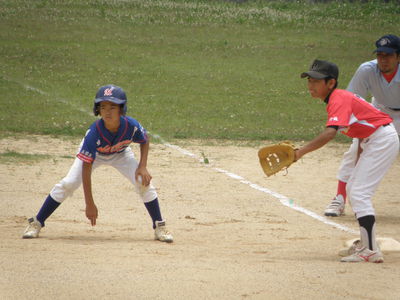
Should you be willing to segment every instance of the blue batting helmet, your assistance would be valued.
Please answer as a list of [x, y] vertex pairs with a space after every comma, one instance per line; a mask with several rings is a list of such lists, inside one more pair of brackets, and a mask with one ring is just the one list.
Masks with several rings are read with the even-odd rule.
[[99, 106], [101, 102], [106, 101], [107, 101], [120, 105], [122, 109], [122, 113], [125, 115], [127, 111], [127, 98], [125, 93], [122, 88], [119, 87], [111, 84], [110, 85], [102, 86], [97, 92], [95, 97], [93, 111], [96, 117], [99, 113]]

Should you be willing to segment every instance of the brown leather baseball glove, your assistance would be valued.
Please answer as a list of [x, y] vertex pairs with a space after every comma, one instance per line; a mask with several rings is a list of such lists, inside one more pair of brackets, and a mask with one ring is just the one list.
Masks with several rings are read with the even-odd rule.
[[295, 151], [297, 148], [289, 141], [284, 141], [277, 144], [270, 145], [262, 148], [258, 151], [258, 155], [261, 166], [264, 172], [268, 177], [284, 169], [287, 169], [295, 160]]

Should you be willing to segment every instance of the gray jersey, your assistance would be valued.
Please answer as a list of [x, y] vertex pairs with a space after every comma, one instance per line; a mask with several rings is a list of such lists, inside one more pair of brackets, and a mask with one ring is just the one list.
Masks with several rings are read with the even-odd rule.
[[378, 107], [384, 106], [386, 108], [400, 109], [400, 68], [397, 72], [395, 76], [389, 84], [378, 69], [377, 59], [362, 63], [354, 75], [347, 88], [347, 90], [359, 95], [365, 99], [370, 95], [373, 96], [372, 103]]

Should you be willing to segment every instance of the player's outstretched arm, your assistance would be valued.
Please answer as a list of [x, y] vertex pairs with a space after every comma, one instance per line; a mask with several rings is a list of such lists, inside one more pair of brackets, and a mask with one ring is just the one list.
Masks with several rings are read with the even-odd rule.
[[324, 131], [304, 146], [295, 151], [296, 156], [296, 160], [300, 159], [303, 156], [308, 153], [316, 150], [320, 148], [326, 144], [336, 136], [337, 130], [334, 128], [330, 127], [326, 127]]
[[139, 175], [142, 179], [142, 183], [145, 187], [149, 185], [152, 178], [150, 174], [147, 169], [147, 164], [149, 149], [149, 141], [148, 139], [146, 143], [140, 144], [140, 159], [138, 167], [135, 174], [135, 179], [138, 180]]
[[86, 216], [90, 221], [92, 226], [96, 226], [96, 220], [98, 216], [98, 211], [93, 199], [92, 190], [91, 180], [92, 164], [84, 162], [83, 161], [82, 174], [82, 181], [83, 187], [86, 206]]

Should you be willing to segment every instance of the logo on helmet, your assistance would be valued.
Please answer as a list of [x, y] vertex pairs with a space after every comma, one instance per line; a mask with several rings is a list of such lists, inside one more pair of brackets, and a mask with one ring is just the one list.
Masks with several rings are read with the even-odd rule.
[[114, 87], [110, 87], [112, 88], [108, 88], [104, 90], [104, 96], [112, 96], [112, 92], [114, 89]]
[[382, 38], [378, 43], [379, 46], [381, 47], [386, 45], [390, 43], [389, 39], [385, 38]]
[[319, 68], [319, 62], [318, 61], [314, 61], [311, 67], [311, 70], [318, 70]]

